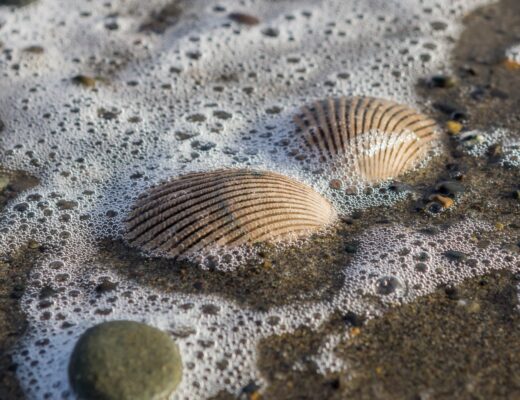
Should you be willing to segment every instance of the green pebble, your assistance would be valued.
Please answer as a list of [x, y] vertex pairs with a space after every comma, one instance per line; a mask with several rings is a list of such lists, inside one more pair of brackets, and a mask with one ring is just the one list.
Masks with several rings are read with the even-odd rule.
[[79, 339], [72, 353], [69, 365], [69, 377], [71, 384], [79, 399], [87, 400], [165, 400], [172, 394], [180, 382], [182, 375], [182, 362], [178, 347], [166, 333], [145, 324], [131, 321], [110, 321], [95, 326], [85, 331]]

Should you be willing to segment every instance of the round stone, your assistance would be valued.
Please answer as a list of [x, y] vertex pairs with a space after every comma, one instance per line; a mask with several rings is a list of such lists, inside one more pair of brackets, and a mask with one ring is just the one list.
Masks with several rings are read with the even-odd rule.
[[182, 362], [178, 347], [167, 334], [157, 329], [141, 323], [130, 321], [112, 321], [99, 324], [85, 331], [76, 344], [69, 363], [69, 378], [72, 386], [80, 399], [87, 400], [165, 400], [171, 395], [180, 382], [182, 375]]

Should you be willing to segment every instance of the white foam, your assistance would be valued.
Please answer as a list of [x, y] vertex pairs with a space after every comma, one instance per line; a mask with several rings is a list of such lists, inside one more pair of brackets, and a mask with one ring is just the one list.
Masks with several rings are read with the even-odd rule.
[[499, 162], [500, 166], [518, 168], [520, 167], [520, 140], [518, 134], [510, 130], [502, 128], [496, 128], [485, 131], [479, 130], [468, 131], [461, 134], [459, 139], [463, 146], [464, 151], [470, 155], [476, 157], [481, 157], [486, 155], [492, 145], [500, 145], [502, 149], [502, 154]]

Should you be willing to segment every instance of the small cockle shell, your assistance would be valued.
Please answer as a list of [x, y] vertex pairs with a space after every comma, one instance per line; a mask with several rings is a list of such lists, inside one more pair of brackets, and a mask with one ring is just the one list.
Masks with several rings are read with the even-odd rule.
[[131, 210], [126, 222], [127, 229], [126, 240], [132, 245], [154, 254], [172, 257], [191, 254], [195, 252], [217, 246], [232, 247], [264, 241], [279, 241], [284, 239], [301, 237], [319, 230], [334, 220], [336, 214], [328, 201], [310, 187], [285, 176], [271, 172], [261, 172], [242, 169], [224, 169], [210, 172], [190, 173], [160, 184], [146, 191], [139, 197]]
[[437, 137], [438, 129], [435, 121], [408, 107], [391, 101], [369, 97], [335, 98], [315, 102], [312, 106], [302, 108], [301, 113], [293, 119], [302, 132], [306, 144], [326, 161], [333, 160], [344, 161], [366, 180], [373, 183], [397, 176], [409, 170], [422, 160], [431, 146], [432, 140]]

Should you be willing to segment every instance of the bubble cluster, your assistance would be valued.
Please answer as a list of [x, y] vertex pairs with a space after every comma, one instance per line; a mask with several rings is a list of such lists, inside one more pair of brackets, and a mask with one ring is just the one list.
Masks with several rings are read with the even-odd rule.
[[[77, 0], [44, 0], [22, 8], [0, 8], [0, 121], [0, 164], [8, 169], [24, 171], [39, 179], [39, 185], [20, 194], [6, 206], [0, 217], [0, 254], [11, 254], [30, 240], [46, 247], [31, 274], [22, 303], [30, 327], [15, 355], [20, 381], [29, 398], [74, 398], [66, 378], [66, 367], [74, 342], [85, 329], [104, 320], [121, 319], [139, 320], [167, 331], [178, 341], [186, 369], [175, 399], [207, 398], [222, 389], [236, 393], [251, 380], [263, 383], [256, 367], [256, 343], [267, 336], [292, 331], [302, 325], [315, 329], [335, 310], [353, 311], [375, 317], [388, 305], [410, 300], [431, 291], [439, 284], [458, 281], [493, 268], [518, 268], [518, 259], [495, 247], [481, 249], [472, 239], [485, 226], [471, 221], [431, 235], [404, 227], [380, 228], [363, 235], [355, 262], [345, 268], [344, 287], [332, 302], [285, 305], [262, 312], [214, 296], [165, 293], [121, 277], [96, 256], [103, 238], [122, 239], [125, 219], [139, 192], [172, 176], [227, 167], [250, 168], [278, 172], [313, 187], [341, 213], [379, 205], [390, 206], [407, 194], [389, 191], [387, 182], [374, 187], [361, 183], [339, 190], [334, 171], [317, 174], [289, 153], [296, 128], [292, 118], [301, 106], [328, 97], [363, 95], [390, 99], [423, 110], [413, 90], [418, 78], [449, 70], [447, 57], [460, 30], [463, 15], [488, 0], [440, 0], [426, 4], [415, 0], [259, 2], [223, 0], [217, 5], [201, 0], [170, 3], [164, 0], [93, 2]], [[320, 370], [343, 368], [333, 354], [334, 338], [324, 347]], [[382, 307], [366, 301], [365, 293], [381, 300]]]
[[462, 145], [463, 150], [470, 155], [474, 157], [481, 157], [487, 154], [491, 146], [500, 146], [502, 154], [499, 163], [501, 166], [519, 168], [520, 166], [520, 139], [509, 130], [502, 128], [496, 128], [487, 131], [475, 130], [468, 131], [461, 134], [459, 140]]

